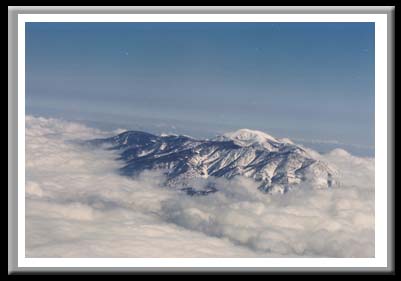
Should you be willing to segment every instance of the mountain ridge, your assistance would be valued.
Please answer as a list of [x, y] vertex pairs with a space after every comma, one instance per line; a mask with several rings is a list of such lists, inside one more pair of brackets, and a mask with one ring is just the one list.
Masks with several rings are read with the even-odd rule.
[[[125, 163], [119, 170], [122, 175], [133, 177], [146, 170], [162, 170], [167, 177], [166, 186], [177, 187], [190, 193], [197, 194], [195, 190], [190, 186], [190, 181], [197, 178], [206, 179], [213, 177], [231, 179], [237, 176], [244, 176], [257, 182], [260, 190], [269, 193], [284, 193], [305, 181], [311, 181], [320, 188], [331, 188], [335, 182], [334, 177], [336, 171], [320, 160], [316, 159], [300, 146], [295, 144], [290, 139], [279, 139], [260, 131], [245, 129], [241, 129], [234, 132], [227, 133], [212, 139], [198, 139], [183, 135], [168, 135], [164, 134], [159, 136], [139, 131], [127, 131], [109, 138], [91, 140], [90, 143], [96, 145], [106, 145], [106, 149], [116, 150], [121, 157], [117, 158]], [[208, 183], [203, 190], [197, 190], [202, 194], [216, 191], [218, 187]]]

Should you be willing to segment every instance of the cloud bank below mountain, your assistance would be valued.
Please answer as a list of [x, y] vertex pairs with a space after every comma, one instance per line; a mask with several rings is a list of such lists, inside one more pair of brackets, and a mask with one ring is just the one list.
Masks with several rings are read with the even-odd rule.
[[267, 195], [258, 191], [254, 182], [244, 178], [236, 178], [231, 181], [216, 179], [220, 192], [206, 196], [190, 196], [160, 186], [164, 179], [162, 175], [155, 172], [146, 172], [134, 180], [118, 175], [116, 171], [122, 163], [116, 161], [114, 152], [80, 146], [74, 141], [111, 136], [119, 133], [101, 131], [78, 124], [55, 119], [27, 116], [26, 122], [26, 257], [374, 257], [374, 158], [358, 158], [338, 149], [323, 156], [314, 152], [314, 156], [334, 166], [340, 173], [341, 187], [316, 191], [310, 183], [305, 183], [298, 189], [283, 195]]

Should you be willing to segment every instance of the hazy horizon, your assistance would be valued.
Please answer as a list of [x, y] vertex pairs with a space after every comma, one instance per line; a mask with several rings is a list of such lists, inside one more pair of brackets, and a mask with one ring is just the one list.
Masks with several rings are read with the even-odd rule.
[[278, 137], [287, 137], [323, 152], [339, 146], [357, 155], [374, 156], [374, 23], [26, 23], [26, 113], [31, 115], [54, 117], [81, 122], [105, 129], [138, 129], [154, 133], [169, 132], [191, 135], [195, 137], [208, 137], [224, 132], [245, 128], [260, 130]]

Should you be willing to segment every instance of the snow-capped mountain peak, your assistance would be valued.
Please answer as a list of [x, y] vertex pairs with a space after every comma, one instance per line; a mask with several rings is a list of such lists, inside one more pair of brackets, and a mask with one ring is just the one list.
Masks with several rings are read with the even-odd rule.
[[267, 134], [261, 131], [256, 130], [244, 129], [239, 129], [239, 130], [232, 132], [231, 132], [224, 134], [224, 136], [235, 141], [237, 141], [241, 142], [245, 144], [256, 144], [254, 143], [262, 144], [268, 141], [277, 142], [278, 142], [278, 140], [270, 135]]
[[141, 171], [156, 169], [165, 171], [167, 179], [166, 185], [183, 188], [189, 192], [194, 192], [188, 184], [191, 180], [197, 178], [221, 177], [230, 179], [236, 176], [244, 176], [253, 179], [260, 184], [259, 189], [268, 192], [285, 192], [305, 180], [317, 182], [319, 186], [330, 187], [334, 182], [333, 176], [335, 172], [324, 163], [301, 147], [287, 140], [278, 139], [260, 131], [245, 129], [236, 131], [219, 136], [211, 140], [203, 139], [196, 139], [181, 135], [164, 135], [158, 136], [143, 132], [129, 131], [110, 138], [89, 141], [94, 145], [108, 144], [108, 149], [117, 150], [125, 164], [120, 170], [123, 175], [130, 176], [137, 176]]
[[294, 145], [295, 144], [291, 139], [287, 138], [281, 138], [277, 140], [281, 141], [280, 142], [289, 144], [293, 144]]

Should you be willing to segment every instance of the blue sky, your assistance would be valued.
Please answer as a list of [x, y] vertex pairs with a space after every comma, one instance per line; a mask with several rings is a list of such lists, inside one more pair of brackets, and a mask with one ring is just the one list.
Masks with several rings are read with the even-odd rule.
[[374, 23], [26, 23], [26, 109], [28, 114], [59, 117], [72, 120], [80, 120], [100, 127], [140, 129], [156, 133], [167, 131], [207, 137], [220, 133], [241, 128], [258, 129], [279, 137], [287, 137], [317, 146], [333, 145], [355, 150], [360, 154], [372, 155], [374, 143]]

